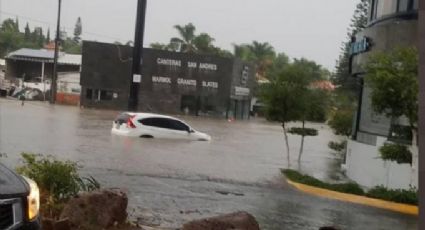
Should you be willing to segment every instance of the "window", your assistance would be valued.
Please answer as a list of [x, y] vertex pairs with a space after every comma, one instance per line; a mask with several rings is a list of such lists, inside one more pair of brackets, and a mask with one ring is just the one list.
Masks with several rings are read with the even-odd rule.
[[101, 90], [100, 95], [100, 100], [112, 100], [113, 98], [113, 93], [114, 92], [110, 91]]
[[145, 118], [147, 119], [143, 119], [139, 120], [140, 123], [146, 126], [148, 126], [160, 128], [169, 129], [181, 131], [188, 131], [189, 129], [189, 127], [183, 123], [179, 121], [173, 119], [161, 118]]
[[403, 12], [408, 10], [410, 0], [399, 0], [398, 12]]
[[168, 121], [168, 119], [160, 118], [147, 118], [145, 119], [139, 120], [140, 123], [147, 126], [155, 127], [160, 128], [171, 129], [170, 124]]
[[413, 9], [416, 10], [419, 8], [418, 3], [419, 5], [418, 0], [413, 0]]
[[188, 131], [189, 129], [189, 127], [181, 122], [176, 120], [169, 120], [171, 128], [172, 129], [180, 131]]
[[377, 6], [376, 11], [377, 9], [376, 17], [379, 18], [380, 18], [387, 15], [393, 14], [397, 12], [397, 6], [398, 0], [378, 0], [377, 2]]
[[409, 11], [413, 9], [417, 9], [418, 5], [418, 0], [372, 0], [371, 5], [371, 11], [370, 16], [371, 20], [379, 19], [380, 18], [397, 13], [405, 12]]
[[90, 101], [93, 97], [93, 90], [91, 89], [87, 89], [86, 92], [86, 99], [90, 99]]

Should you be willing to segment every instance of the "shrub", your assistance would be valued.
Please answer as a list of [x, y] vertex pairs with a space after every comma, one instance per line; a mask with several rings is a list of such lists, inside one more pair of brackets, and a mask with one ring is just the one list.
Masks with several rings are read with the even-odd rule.
[[316, 136], [318, 135], [318, 131], [316, 129], [308, 128], [291, 128], [288, 132], [292, 134], [294, 134], [304, 136]]
[[351, 110], [337, 110], [336, 112], [329, 122], [329, 126], [333, 129], [335, 134], [337, 135], [350, 136], [352, 132], [353, 116], [353, 111]]
[[397, 162], [397, 163], [401, 164], [405, 163], [412, 164], [412, 154], [406, 145], [387, 143], [385, 145], [381, 147], [379, 151], [380, 151], [381, 158], [384, 160], [388, 160]]
[[99, 184], [94, 178], [81, 178], [78, 173], [79, 166], [75, 162], [67, 161], [60, 161], [51, 156], [45, 157], [47, 156], [38, 155], [27, 153], [22, 153], [23, 162], [23, 166], [17, 168], [17, 172], [34, 180], [39, 185], [41, 197], [40, 196], [41, 210], [45, 216], [56, 217], [60, 212], [63, 207], [64, 202], [81, 191], [89, 191], [101, 188]]
[[418, 203], [418, 193], [416, 189], [404, 190], [399, 189], [395, 190], [388, 189], [382, 186], [378, 186], [368, 191], [367, 195], [368, 197], [380, 199], [390, 201], [401, 203], [417, 205]]
[[312, 186], [330, 190], [346, 193], [358, 195], [364, 195], [364, 191], [363, 190], [358, 184], [354, 183], [349, 183], [333, 184], [324, 182], [317, 179], [313, 177], [306, 175], [304, 175], [296, 171], [292, 170], [282, 170], [282, 171], [286, 176], [289, 179], [295, 182]]

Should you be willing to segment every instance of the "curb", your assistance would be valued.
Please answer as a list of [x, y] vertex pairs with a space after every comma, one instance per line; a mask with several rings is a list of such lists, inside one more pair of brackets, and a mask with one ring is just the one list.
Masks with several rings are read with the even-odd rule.
[[302, 184], [294, 182], [288, 179], [287, 178], [287, 183], [294, 187], [298, 190], [309, 194], [317, 196], [336, 200], [369, 206], [382, 209], [388, 210], [405, 214], [414, 215], [419, 215], [419, 210], [418, 206], [398, 203], [387, 201], [355, 195], [337, 192], [320, 188], [315, 187]]

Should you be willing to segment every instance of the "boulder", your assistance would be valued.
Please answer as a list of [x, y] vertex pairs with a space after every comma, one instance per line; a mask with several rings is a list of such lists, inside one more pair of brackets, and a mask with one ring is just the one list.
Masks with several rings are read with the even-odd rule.
[[237, 230], [260, 230], [259, 225], [254, 217], [248, 213], [244, 212], [238, 212], [230, 214], [209, 218], [205, 219], [197, 220], [187, 223], [183, 226], [183, 230], [232, 230], [230, 229]]
[[115, 225], [124, 223], [127, 218], [127, 211], [128, 199], [126, 194], [119, 190], [101, 190], [88, 193], [83, 193], [72, 199], [66, 204], [59, 218], [68, 220], [71, 227], [81, 229], [105, 229]]

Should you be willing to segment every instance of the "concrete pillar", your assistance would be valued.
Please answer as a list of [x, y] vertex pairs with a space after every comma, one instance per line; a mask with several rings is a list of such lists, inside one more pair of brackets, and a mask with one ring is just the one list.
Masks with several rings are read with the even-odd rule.
[[41, 73], [41, 79], [43, 86], [43, 92], [44, 102], [46, 99], [46, 92], [45, 77], [45, 62], [42, 62]]

